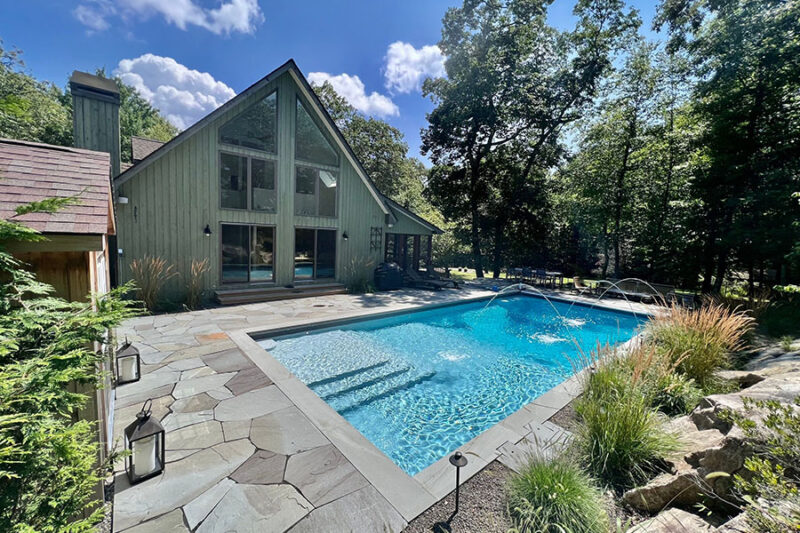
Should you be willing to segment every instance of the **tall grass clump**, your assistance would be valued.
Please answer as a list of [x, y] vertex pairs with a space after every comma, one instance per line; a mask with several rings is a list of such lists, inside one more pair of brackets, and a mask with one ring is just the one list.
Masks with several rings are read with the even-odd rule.
[[186, 307], [193, 310], [198, 308], [202, 302], [204, 288], [203, 279], [205, 275], [210, 269], [209, 260], [206, 258], [201, 260], [193, 259], [190, 268], [189, 276], [186, 283], [187, 294]]
[[575, 409], [582, 422], [576, 436], [576, 446], [582, 461], [596, 478], [606, 485], [618, 491], [631, 487], [645, 480], [660, 468], [664, 456], [677, 447], [677, 439], [663, 428], [664, 417], [654, 405], [653, 385], [648, 373], [652, 371], [656, 355], [654, 351], [639, 346], [629, 354], [622, 355], [612, 352], [597, 360], [593, 372], [589, 373], [584, 385], [584, 394], [576, 402]]
[[679, 371], [703, 387], [710, 385], [715, 371], [730, 366], [730, 354], [743, 346], [744, 336], [754, 327], [754, 320], [746, 311], [730, 308], [724, 305], [708, 302], [697, 310], [690, 310], [674, 305], [668, 314], [658, 316], [650, 320], [647, 330], [650, 340], [659, 351], [670, 358], [676, 365]]
[[508, 509], [514, 526], [512, 530], [521, 533], [606, 533], [608, 529], [608, 518], [604, 509], [601, 493], [587, 474], [583, 472], [579, 466], [565, 458], [561, 457], [549, 460], [535, 456], [522, 471], [511, 478], [508, 493]]
[[130, 266], [132, 274], [137, 290], [137, 298], [143, 302], [148, 310], [152, 311], [156, 309], [159, 303], [162, 290], [164, 285], [168, 280], [177, 275], [174, 265], [167, 264], [166, 260], [156, 256], [145, 255], [142, 259], [136, 259], [131, 262]]

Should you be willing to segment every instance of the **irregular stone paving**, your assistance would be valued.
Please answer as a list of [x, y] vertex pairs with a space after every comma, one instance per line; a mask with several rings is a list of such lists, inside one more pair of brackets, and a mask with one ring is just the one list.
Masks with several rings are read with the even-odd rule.
[[130, 487], [120, 464], [116, 474], [113, 530], [130, 533], [194, 531], [211, 532], [251, 531], [268, 532], [296, 531], [341, 532], [400, 531], [407, 524], [401, 515], [230, 339], [229, 333], [249, 328], [269, 329], [336, 318], [369, 310], [381, 312], [478, 296], [477, 288], [457, 291], [430, 292], [405, 290], [373, 295], [339, 295], [234, 306], [174, 314], [140, 317], [127, 321], [117, 332], [118, 339], [129, 338], [141, 352], [143, 377], [137, 382], [119, 386], [116, 391], [114, 439], [119, 444], [125, 426], [132, 422], [144, 400], [153, 399], [152, 412], [166, 428], [166, 466], [164, 474]]

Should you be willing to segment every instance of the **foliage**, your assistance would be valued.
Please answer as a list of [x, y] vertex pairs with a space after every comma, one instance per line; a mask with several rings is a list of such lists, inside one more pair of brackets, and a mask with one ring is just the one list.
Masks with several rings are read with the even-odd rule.
[[520, 473], [512, 476], [509, 483], [508, 498], [508, 508], [514, 524], [513, 531], [520, 533], [604, 533], [608, 531], [608, 520], [600, 492], [588, 475], [577, 465], [564, 457], [558, 457], [551, 460], [535, 456]]
[[186, 306], [190, 309], [196, 309], [201, 305], [204, 291], [204, 276], [211, 269], [207, 257], [201, 260], [197, 259], [193, 259], [191, 263], [189, 276], [186, 282], [187, 295]]
[[646, 479], [659, 468], [663, 457], [675, 448], [676, 442], [674, 436], [666, 432], [662, 426], [663, 418], [652, 405], [653, 397], [647, 394], [645, 380], [656, 352], [639, 349], [633, 359], [617, 360], [617, 353], [608, 353], [596, 362], [594, 370], [589, 373], [584, 385], [584, 394], [576, 401], [575, 408], [581, 420], [581, 424], [576, 436], [577, 450], [583, 462], [597, 479], [616, 490], [624, 490]]
[[374, 267], [374, 262], [363, 258], [353, 258], [345, 268], [343, 277], [347, 291], [352, 294], [362, 294], [374, 292], [375, 288], [372, 282], [372, 275]]
[[797, 468], [797, 462], [800, 458], [800, 416], [797, 409], [800, 405], [800, 396], [794, 400], [794, 405], [771, 401], [744, 399], [745, 409], [761, 413], [759, 423], [740, 414], [728, 413], [732, 420], [742, 429], [753, 454], [745, 460], [744, 467], [748, 475], [735, 475], [735, 488], [745, 502], [745, 510], [749, 527], [753, 533], [787, 533], [797, 530], [800, 525], [800, 472]]
[[[101, 384], [95, 367], [105, 357], [94, 349], [105, 342], [108, 331], [132, 314], [131, 306], [121, 298], [130, 287], [123, 287], [105, 295], [92, 296], [91, 301], [70, 303], [52, 296], [52, 288], [40, 282], [17, 260], [1, 248], [10, 241], [40, 241], [43, 236], [10, 220], [0, 220], [0, 380], [0, 531], [80, 532], [93, 530], [103, 511], [94, 498], [95, 490], [102, 477], [102, 469], [96, 465], [98, 450], [95, 425], [87, 421], [74, 422], [71, 416], [85, 405], [87, 398], [74, 384], [91, 388]], [[55, 209], [60, 202], [46, 202], [38, 205], [46, 210]], [[36, 206], [25, 206], [19, 212], [29, 212]]]
[[156, 256], [150, 256], [149, 254], [140, 259], [134, 259], [130, 264], [131, 271], [137, 292], [137, 298], [143, 302], [148, 310], [153, 311], [157, 309], [160, 303], [161, 294], [165, 283], [178, 274], [173, 264], [167, 264], [166, 260]]
[[786, 335], [800, 337], [800, 299], [782, 300], [773, 303], [763, 312], [759, 318], [759, 326], [769, 335], [776, 338]]
[[692, 310], [675, 305], [668, 312], [653, 318], [648, 325], [648, 334], [652, 343], [677, 365], [678, 370], [702, 386], [710, 384], [715, 371], [730, 365], [730, 352], [740, 349], [743, 345], [743, 338], [754, 326], [754, 319], [746, 312], [729, 308], [719, 304], [707, 303], [697, 310]]

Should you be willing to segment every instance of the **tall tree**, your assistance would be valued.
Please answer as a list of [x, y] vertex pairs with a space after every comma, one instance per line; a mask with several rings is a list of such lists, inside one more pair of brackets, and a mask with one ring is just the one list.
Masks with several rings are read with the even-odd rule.
[[[594, 95], [598, 82], [610, 66], [610, 53], [617, 49], [623, 37], [638, 21], [634, 13], [626, 13], [620, 0], [579, 0], [574, 11], [578, 21], [573, 32], [559, 32], [547, 24], [547, 10], [551, 0], [469, 0], [462, 7], [449, 9], [445, 15], [440, 47], [446, 56], [446, 78], [428, 79], [422, 89], [437, 105], [428, 116], [429, 125], [423, 132], [423, 149], [439, 169], [430, 176], [431, 195], [446, 215], [463, 220], [470, 228], [470, 242], [476, 274], [483, 277], [482, 229], [485, 225], [491, 178], [484, 170], [491, 152], [512, 143], [522, 152], [521, 179], [538, 174], [551, 163], [559, 135], [564, 125], [574, 121]], [[505, 233], [502, 229], [489, 232], [495, 235]]]
[[670, 48], [687, 50], [699, 80], [693, 96], [697, 112], [707, 126], [698, 143], [706, 163], [695, 176], [693, 193], [701, 204], [694, 228], [703, 238], [703, 291], [719, 290], [729, 269], [737, 265], [750, 272], [751, 285], [758, 271], [770, 266], [782, 273], [793, 244], [798, 240], [797, 229], [788, 222], [800, 218], [797, 202], [792, 198], [800, 179], [800, 58], [800, 2], [781, 0], [663, 0], [655, 24], [667, 26], [670, 32]]

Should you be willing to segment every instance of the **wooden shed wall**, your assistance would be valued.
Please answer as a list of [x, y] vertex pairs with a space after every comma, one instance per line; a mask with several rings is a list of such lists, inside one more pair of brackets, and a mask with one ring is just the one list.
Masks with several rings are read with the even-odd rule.
[[[211, 268], [203, 280], [206, 288], [220, 286], [220, 224], [225, 222], [276, 225], [275, 264], [275, 285], [284, 285], [293, 282], [294, 227], [332, 228], [337, 230], [337, 279], [344, 282], [352, 264], [360, 265], [361, 272], [369, 272], [382, 258], [383, 245], [370, 249], [370, 227], [380, 227], [385, 236], [384, 213], [344, 154], [340, 153], [340, 179], [338, 187], [338, 216], [334, 218], [294, 216], [294, 145], [295, 99], [299, 92], [293, 79], [286, 73], [255, 93], [141, 170], [118, 188], [118, 195], [128, 197], [128, 204], [117, 204], [118, 241], [121, 283], [131, 278], [130, 262], [147, 254], [160, 257], [175, 265], [179, 272], [188, 276], [192, 259], [208, 258]], [[219, 171], [219, 150], [259, 157], [262, 152], [218, 143], [217, 128], [240, 112], [277, 88], [278, 102], [277, 153], [277, 214], [220, 208]], [[171, 293], [180, 292], [184, 278], [171, 281]], [[203, 230], [207, 223], [213, 231], [210, 237], [204, 236]], [[346, 231], [349, 238], [346, 242], [340, 237]], [[303, 101], [310, 111], [313, 104]]]

